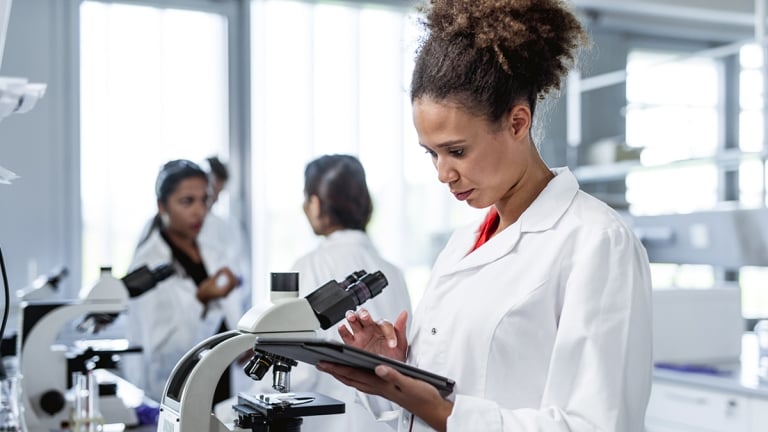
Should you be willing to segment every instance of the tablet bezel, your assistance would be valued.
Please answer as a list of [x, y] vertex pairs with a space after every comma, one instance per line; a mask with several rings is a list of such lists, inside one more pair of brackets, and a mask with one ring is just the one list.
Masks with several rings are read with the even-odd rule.
[[321, 361], [340, 364], [368, 371], [372, 373], [377, 365], [386, 365], [407, 376], [424, 381], [432, 385], [439, 391], [441, 395], [446, 396], [453, 392], [455, 382], [451, 379], [420, 369], [409, 364], [378, 355], [347, 345], [334, 341], [315, 338], [280, 338], [259, 336], [256, 340], [254, 350], [264, 352], [314, 365]]

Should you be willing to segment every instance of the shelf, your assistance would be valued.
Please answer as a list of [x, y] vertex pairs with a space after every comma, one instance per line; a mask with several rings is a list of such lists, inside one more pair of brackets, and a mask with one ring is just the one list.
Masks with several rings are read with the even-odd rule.
[[609, 164], [593, 165], [586, 165], [575, 168], [573, 172], [580, 184], [608, 182], [611, 181], [623, 181], [628, 173], [635, 168], [642, 167], [639, 161], [635, 160], [630, 160], [626, 161], [621, 161]]
[[588, 184], [621, 181], [632, 171], [659, 171], [708, 164], [713, 164], [722, 169], [738, 169], [740, 164], [747, 161], [767, 161], [768, 157], [764, 152], [743, 152], [736, 150], [731, 150], [709, 157], [695, 158], [679, 160], [657, 165], [643, 165], [637, 160], [627, 160], [608, 164], [580, 166], [572, 170], [580, 184]]

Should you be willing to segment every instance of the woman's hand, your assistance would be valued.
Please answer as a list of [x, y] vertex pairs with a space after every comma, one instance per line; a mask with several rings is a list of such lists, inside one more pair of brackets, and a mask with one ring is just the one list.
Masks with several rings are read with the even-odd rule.
[[406, 336], [407, 311], [402, 311], [393, 324], [385, 320], [375, 322], [366, 309], [361, 308], [356, 312], [349, 311], [346, 316], [348, 326], [340, 326], [338, 331], [345, 344], [400, 361], [405, 361], [408, 344]]
[[214, 275], [201, 282], [196, 293], [197, 298], [201, 303], [206, 304], [210, 301], [227, 296], [239, 283], [238, 279], [228, 267], [223, 267], [217, 271]]
[[445, 431], [448, 417], [452, 411], [453, 404], [441, 396], [435, 387], [423, 381], [408, 377], [387, 366], [381, 365], [376, 367], [375, 374], [367, 371], [326, 362], [319, 362], [316, 369], [330, 374], [343, 383], [365, 393], [381, 396], [404, 408], [423, 420], [430, 426], [439, 431]]

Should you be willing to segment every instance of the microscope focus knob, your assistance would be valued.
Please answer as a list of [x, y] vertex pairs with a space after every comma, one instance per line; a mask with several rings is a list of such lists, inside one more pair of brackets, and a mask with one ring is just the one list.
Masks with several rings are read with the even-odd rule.
[[53, 415], [63, 410], [66, 402], [63, 394], [56, 390], [49, 390], [43, 394], [40, 398], [40, 405], [43, 411], [49, 415]]

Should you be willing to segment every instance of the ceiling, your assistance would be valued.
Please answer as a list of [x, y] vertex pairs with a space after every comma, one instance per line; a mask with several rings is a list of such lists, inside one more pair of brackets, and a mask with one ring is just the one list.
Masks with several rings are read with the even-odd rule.
[[[756, 34], [756, 7], [759, 2], [762, 8], [768, 8], [768, 0], [582, 0], [570, 0], [589, 21], [592, 26], [626, 32], [692, 39], [704, 39], [718, 41], [730, 41], [754, 38]], [[763, 11], [762, 16], [767, 16]]]

